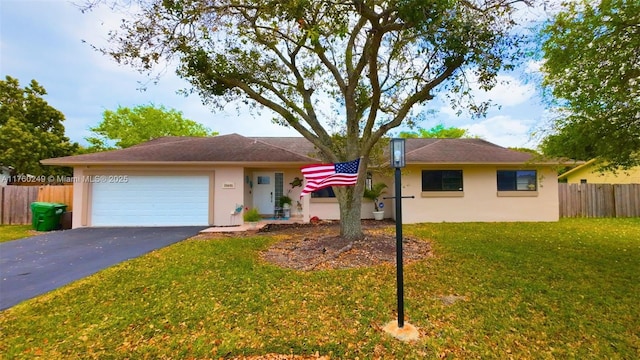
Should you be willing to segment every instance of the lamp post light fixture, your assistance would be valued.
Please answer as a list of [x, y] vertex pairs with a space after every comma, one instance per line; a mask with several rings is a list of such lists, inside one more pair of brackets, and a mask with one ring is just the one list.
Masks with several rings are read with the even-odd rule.
[[[395, 168], [395, 205], [396, 239], [397, 291], [397, 324], [393, 322], [386, 325], [384, 329], [391, 335], [401, 340], [406, 341], [418, 340], [418, 330], [413, 326], [404, 322], [404, 286], [403, 279], [402, 222], [402, 197], [401, 174], [401, 168], [406, 166], [405, 153], [405, 139], [401, 138], [392, 138], [390, 144], [390, 162], [391, 167]], [[408, 197], [413, 198], [413, 196]]]
[[391, 163], [391, 167], [398, 169], [406, 166], [405, 157], [405, 138], [392, 138], [390, 144], [390, 150], [391, 158], [390, 156]]
[[401, 185], [401, 168], [406, 165], [405, 158], [405, 139], [401, 138], [393, 138], [390, 144], [391, 166], [395, 168], [395, 197], [396, 229], [396, 254], [397, 276], [397, 304], [398, 326], [401, 329], [404, 325], [404, 305], [403, 262], [402, 239], [402, 226]]

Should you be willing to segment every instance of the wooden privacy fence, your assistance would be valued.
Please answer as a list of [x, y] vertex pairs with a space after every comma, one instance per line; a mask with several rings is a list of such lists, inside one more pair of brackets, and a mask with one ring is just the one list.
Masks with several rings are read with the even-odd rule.
[[570, 184], [560, 183], [559, 186], [560, 217], [640, 217], [640, 184]]
[[67, 205], [67, 211], [72, 211], [73, 195], [73, 185], [46, 185], [44, 186], [8, 186], [0, 187], [0, 224], [12, 224], [16, 225], [21, 224], [31, 224], [32, 218], [30, 204], [35, 201], [44, 202], [61, 203]]

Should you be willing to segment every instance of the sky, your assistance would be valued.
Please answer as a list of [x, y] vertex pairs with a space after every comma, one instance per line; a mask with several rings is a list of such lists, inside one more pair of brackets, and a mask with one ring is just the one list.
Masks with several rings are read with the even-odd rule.
[[[189, 88], [189, 84], [169, 70], [164, 73], [157, 84], [130, 67], [123, 66], [94, 50], [89, 44], [105, 45], [108, 31], [117, 28], [119, 16], [105, 7], [84, 14], [71, 2], [63, 0], [0, 0], [0, 76], [4, 79], [7, 75], [18, 79], [22, 88], [34, 79], [47, 90], [46, 101], [65, 115], [66, 135], [73, 141], [86, 145], [84, 138], [91, 135], [89, 128], [100, 124], [104, 110], [153, 104], [182, 112], [184, 117], [198, 122], [221, 134], [236, 133], [247, 136], [300, 136], [296, 131], [271, 123], [272, 114], [266, 109], [260, 114], [232, 105], [220, 112], [203, 105], [197, 95], [186, 96], [176, 93], [182, 89]], [[504, 147], [522, 147], [535, 148], [539, 139], [530, 135], [545, 124], [545, 108], [534, 85], [524, 80], [537, 66], [530, 62], [514, 73], [500, 74], [497, 87], [488, 92], [473, 90], [477, 100], [491, 100], [496, 106], [492, 107], [484, 118], [473, 119], [466, 114], [457, 116], [444, 100], [438, 97], [427, 106], [437, 112], [418, 126], [428, 129], [439, 124], [467, 129], [469, 133]], [[146, 90], [140, 90], [143, 83]]]

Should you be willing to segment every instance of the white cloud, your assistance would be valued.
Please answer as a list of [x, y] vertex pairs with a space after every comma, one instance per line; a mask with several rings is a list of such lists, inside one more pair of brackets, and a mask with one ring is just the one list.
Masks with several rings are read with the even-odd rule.
[[[470, 82], [471, 92], [474, 103], [478, 103], [490, 101], [493, 107], [505, 108], [518, 106], [526, 103], [532, 100], [535, 95], [535, 87], [531, 84], [526, 84], [512, 76], [506, 75], [497, 75], [496, 84], [491, 90], [487, 91], [480, 89], [478, 83], [474, 78]], [[453, 117], [457, 116], [456, 111], [449, 106], [444, 106], [439, 109], [440, 113]], [[469, 107], [469, 102], [465, 101], [461, 105], [464, 114], [464, 109]]]
[[514, 18], [518, 23], [527, 24], [543, 21], [556, 14], [560, 11], [565, 0], [545, 0], [534, 2], [533, 6], [528, 6], [523, 3], [515, 4], [515, 6], [519, 9]]
[[488, 118], [476, 123], [464, 125], [460, 127], [468, 130], [471, 135], [478, 136], [486, 140], [504, 147], [534, 147], [536, 146], [530, 139], [531, 128], [533, 121], [525, 119], [518, 119], [505, 115], [499, 115]]
[[457, 110], [454, 109], [450, 106], [444, 106], [440, 108], [439, 107], [438, 112], [441, 114], [447, 115], [448, 117], [453, 118], [457, 117]]
[[526, 63], [525, 68], [525, 72], [530, 74], [533, 73], [539, 73], [541, 70], [543, 63], [544, 65], [544, 60], [540, 60], [534, 61], [535, 60], [531, 60]]
[[477, 83], [472, 84], [474, 97], [478, 102], [485, 101], [491, 101], [495, 104], [503, 107], [519, 105], [531, 99], [535, 94], [535, 89], [533, 85], [529, 84], [524, 84], [519, 80], [512, 76], [504, 75], [498, 75], [496, 84], [491, 90], [487, 91], [479, 89]]

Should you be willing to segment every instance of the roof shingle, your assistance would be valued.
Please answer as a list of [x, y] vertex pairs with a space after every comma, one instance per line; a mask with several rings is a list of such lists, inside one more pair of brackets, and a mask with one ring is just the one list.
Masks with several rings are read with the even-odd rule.
[[[211, 137], [165, 137], [156, 139], [124, 149], [43, 160], [44, 165], [65, 165], [69, 166], [94, 164], [131, 163], [222, 162], [257, 163], [264, 162], [287, 163], [304, 163], [317, 162], [313, 144], [303, 137], [246, 137], [236, 134], [231, 134]], [[406, 159], [408, 164], [497, 164], [506, 163], [519, 164], [531, 161], [532, 154], [507, 149], [480, 139], [406, 139]]]
[[413, 141], [407, 141], [407, 148], [406, 159], [407, 163], [517, 163], [522, 163], [532, 160], [533, 154], [507, 149], [481, 139], [407, 139]]

